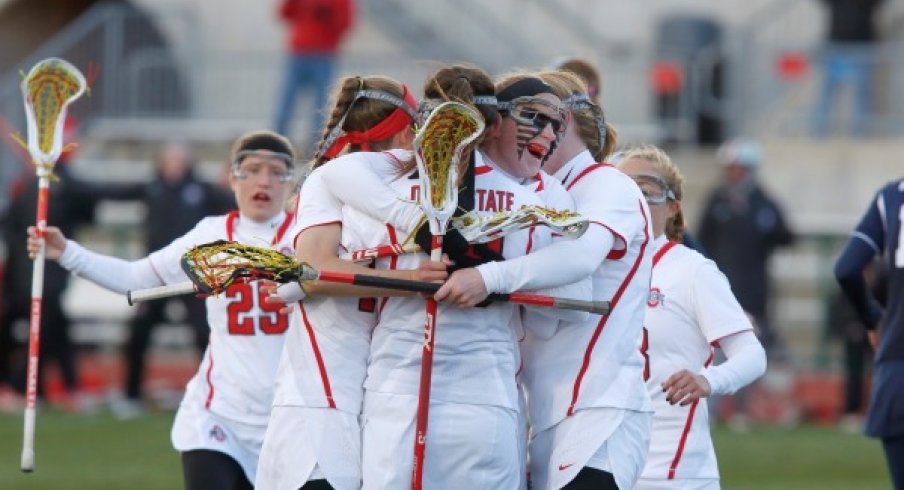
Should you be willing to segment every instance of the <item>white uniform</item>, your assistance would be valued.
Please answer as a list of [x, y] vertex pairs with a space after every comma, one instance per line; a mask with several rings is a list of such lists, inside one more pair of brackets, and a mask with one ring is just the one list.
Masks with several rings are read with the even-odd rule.
[[[264, 303], [265, 296], [256, 282], [232, 284], [224, 293], [206, 299], [210, 339], [197, 373], [189, 382], [174, 423], [171, 436], [174, 447], [179, 451], [212, 450], [227, 454], [237, 461], [250, 481], [254, 481], [259, 452], [270, 411], [277, 361], [289, 323], [287, 316], [279, 314], [277, 306]], [[217, 240], [230, 240], [258, 246], [269, 245], [287, 255], [294, 255], [290, 236], [285, 235], [293, 216], [282, 213], [264, 224], [240, 218], [238, 211], [227, 215], [204, 218], [191, 230], [162, 249], [139, 261], [129, 262], [91, 252], [69, 241], [60, 262], [64, 267], [112, 290], [123, 293], [132, 289], [184, 282], [187, 278], [180, 266], [181, 255], [194, 246]]]
[[[465, 310], [440, 304], [437, 320], [430, 416], [425, 466], [425, 488], [515, 488], [522, 484], [518, 438], [519, 405], [515, 377], [519, 362], [516, 340], [520, 334], [512, 330], [514, 307], [506, 303], [496, 303], [484, 308]], [[387, 299], [373, 337], [367, 379], [363, 422], [364, 434], [364, 488], [410, 488], [414, 439], [414, 427], [423, 343], [424, 303], [419, 297]], [[475, 211], [486, 214], [513, 209], [525, 204], [543, 204], [540, 194], [560, 195], [557, 205], [571, 201], [560, 184], [540, 178], [533, 189], [520, 185], [478, 155], [475, 170]], [[505, 256], [521, 255], [541, 243], [549, 243], [548, 229], [538, 228], [510, 235], [496, 244]], [[412, 174], [391, 180], [390, 184], [400, 198], [416, 200], [420, 183]], [[399, 257], [399, 269], [413, 268], [427, 256], [420, 254]], [[368, 211], [368, 196], [350, 195], [345, 201]], [[392, 175], [392, 163], [384, 159], [382, 169], [373, 161], [375, 173], [387, 178]], [[350, 222], [362, 221], [364, 213], [360, 212]], [[355, 172], [346, 172], [343, 177], [347, 180]]]
[[728, 281], [713, 263], [695, 251], [661, 236], [654, 243], [654, 264], [645, 320], [649, 392], [655, 411], [649, 455], [639, 483], [635, 489], [719, 489], [719, 474], [715, 454], [710, 434], [706, 399], [702, 398], [685, 407], [669, 404], [661, 387], [662, 383], [673, 374], [683, 369], [698, 373], [704, 372], [713, 361], [713, 347], [719, 340], [737, 333], [751, 330], [750, 322], [732, 293]]
[[649, 287], [652, 234], [647, 204], [634, 182], [610, 165], [595, 163], [588, 152], [582, 152], [555, 173], [574, 198], [578, 212], [589, 218], [599, 233], [604, 228], [615, 237], [613, 248], [592, 274], [594, 300], [611, 301], [611, 314], [602, 317], [594, 315], [584, 322], [551, 322], [546, 329], [530, 328], [522, 347], [525, 363], [523, 378], [527, 389], [532, 429], [530, 472], [534, 489], [560, 488], [572, 480], [583, 467], [589, 466], [613, 473], [620, 488], [632, 487], [643, 467], [648, 442], [650, 402], [642, 379], [644, 360], [640, 352], [644, 309]]
[[[321, 296], [312, 296], [299, 303], [295, 316], [300, 326], [289, 331], [279, 364], [273, 413], [264, 443], [256, 487], [263, 489], [298, 489], [308, 480], [325, 478], [335, 489], [359, 488], [361, 484], [359, 415], [363, 401], [363, 387], [370, 350], [371, 335], [376, 321], [377, 299]], [[369, 219], [351, 219], [341, 203], [333, 197], [321, 179], [323, 171], [330, 165], [342, 165], [343, 160], [338, 159], [313, 171], [306, 180], [299, 199], [297, 221], [292, 237], [310, 227], [342, 223], [342, 235], [339, 253], [396, 242], [398, 234], [392, 228]], [[377, 153], [355, 153], [344, 158], [366, 159], [387, 157]], [[381, 259], [381, 264], [394, 265], [397, 259]]]

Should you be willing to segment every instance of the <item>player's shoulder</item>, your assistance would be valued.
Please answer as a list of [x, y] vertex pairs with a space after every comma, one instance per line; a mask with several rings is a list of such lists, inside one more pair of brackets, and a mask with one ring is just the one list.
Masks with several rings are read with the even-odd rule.
[[717, 268], [714, 262], [699, 252], [681, 243], [676, 242], [662, 259], [667, 258], [673, 269], [680, 269], [687, 273], [692, 274], [701, 269], [709, 267], [713, 268]]

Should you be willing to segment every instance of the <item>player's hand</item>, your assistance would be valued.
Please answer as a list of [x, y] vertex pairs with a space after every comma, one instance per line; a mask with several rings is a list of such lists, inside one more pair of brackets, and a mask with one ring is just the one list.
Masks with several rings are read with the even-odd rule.
[[677, 402], [681, 406], [687, 406], [700, 398], [709, 396], [711, 393], [711, 388], [709, 383], [704, 376], [693, 373], [687, 370], [682, 370], [671, 375], [662, 385], [662, 389], [666, 394], [666, 400], [674, 406]]
[[[66, 244], [66, 238], [58, 227], [48, 226], [45, 230], [45, 257], [50, 260], [58, 260], [65, 250]], [[39, 249], [40, 240], [37, 235], [37, 229], [33, 226], [29, 226], [27, 230], [27, 248], [30, 258], [34, 259]]]
[[306, 296], [299, 284], [294, 282], [281, 285], [275, 282], [263, 280], [259, 287], [267, 295], [263, 301], [269, 304], [280, 305], [279, 314], [290, 314], [294, 309], [294, 304], [302, 300]]
[[870, 345], [874, 353], [878, 350], [880, 339], [880, 327], [877, 327], [871, 330], [867, 330], [867, 338]]
[[488, 295], [487, 288], [479, 271], [474, 268], [468, 268], [455, 271], [438, 291], [434, 294], [434, 298], [438, 301], [450, 303], [462, 308], [472, 307], [480, 303], [486, 299]]
[[418, 268], [409, 271], [410, 280], [430, 282], [440, 282], [446, 280], [449, 275], [447, 269], [450, 264], [447, 257], [444, 256], [442, 261], [424, 261], [419, 264]]

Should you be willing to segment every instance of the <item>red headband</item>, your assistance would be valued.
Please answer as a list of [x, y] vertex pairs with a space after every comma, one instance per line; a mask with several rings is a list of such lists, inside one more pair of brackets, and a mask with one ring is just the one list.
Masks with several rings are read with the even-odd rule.
[[[365, 131], [355, 131], [347, 132], [337, 139], [325, 152], [323, 156], [328, 159], [335, 157], [348, 145], [357, 144], [365, 151], [371, 151], [370, 143], [384, 140], [396, 134], [413, 122], [412, 116], [403, 107], [398, 107], [381, 121]], [[409, 90], [407, 86], [403, 84], [403, 100], [412, 110], [416, 110], [417, 104], [416, 100]]]

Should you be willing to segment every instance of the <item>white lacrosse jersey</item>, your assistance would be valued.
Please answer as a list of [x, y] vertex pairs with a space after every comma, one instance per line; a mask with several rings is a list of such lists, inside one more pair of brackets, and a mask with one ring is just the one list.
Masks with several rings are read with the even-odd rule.
[[684, 245], [669, 240], [663, 235], [653, 243], [653, 274], [646, 305], [645, 332], [645, 354], [648, 360], [647, 385], [654, 409], [651, 443], [646, 465], [640, 478], [666, 480], [692, 478], [718, 478], [719, 474], [709, 428], [707, 403], [705, 397], [685, 407], [668, 403], [660, 385], [673, 374], [684, 369], [699, 373], [712, 364], [714, 347], [720, 339], [751, 328], [750, 322], [732, 293], [728, 281], [712, 261]]
[[[221, 417], [249, 424], [265, 426], [269, 417], [277, 364], [289, 322], [288, 316], [278, 313], [279, 306], [264, 303], [265, 294], [259, 289], [257, 281], [234, 283], [222, 294], [205, 299], [210, 332], [209, 343], [196, 374], [188, 383], [182, 405], [200, 406]], [[291, 236], [286, 233], [293, 215], [282, 213], [266, 223], [256, 223], [242, 218], [236, 210], [227, 215], [204, 218], [191, 230], [165, 247], [149, 255], [150, 264], [164, 284], [183, 283], [187, 279], [180, 265], [180, 259], [187, 250], [197, 245], [218, 240], [236, 241], [245, 244], [259, 246], [270, 246], [289, 256], [294, 255]]]
[[[337, 297], [314, 295], [304, 299], [293, 314], [300, 326], [288, 332], [279, 367], [274, 405], [336, 408], [354, 414], [360, 413], [363, 400], [363, 387], [370, 350], [371, 334], [376, 321], [375, 313], [379, 302], [376, 298]], [[305, 229], [332, 224], [342, 224], [341, 244], [337, 254], [392, 243], [388, 236], [395, 238], [392, 227], [369, 221], [359, 222], [349, 216], [342, 203], [335, 198], [322, 180], [323, 166], [313, 171], [306, 179], [299, 197], [297, 221], [291, 234], [294, 238]], [[362, 152], [343, 156], [343, 161], [350, 159], [387, 159], [383, 154]], [[338, 159], [326, 165], [342, 164]]]
[[592, 315], [583, 322], [560, 322], [553, 334], [541, 336], [529, 330], [521, 348], [525, 365], [522, 379], [525, 384], [533, 431], [546, 430], [578, 410], [596, 407], [607, 407], [650, 412], [650, 403], [643, 380], [644, 359], [640, 351], [644, 310], [649, 288], [651, 261], [652, 232], [648, 208], [640, 191], [632, 180], [610, 165], [594, 162], [589, 152], [583, 152], [564, 165], [553, 177], [561, 180], [574, 199], [577, 212], [591, 220], [591, 226], [603, 226], [616, 237], [612, 250], [592, 275], [593, 300], [611, 302], [611, 313], [606, 316]]
[[[515, 379], [520, 360], [517, 344], [520, 332], [513, 331], [515, 307], [512, 303], [495, 302], [483, 307], [463, 309], [440, 303], [438, 311], [435, 338], [431, 399], [456, 403], [493, 405], [519, 411], [519, 402]], [[424, 341], [425, 303], [421, 297], [394, 297], [387, 300], [379, 313], [379, 321], [372, 340], [370, 363], [365, 388], [376, 392], [418, 395], [421, 361]], [[541, 191], [554, 194], [558, 188], [560, 202], [570, 202], [561, 186], [547, 176], [537, 179], [535, 187], [521, 185], [479, 154], [475, 156], [475, 212], [486, 217], [501, 211], [513, 210], [523, 205], [547, 205], [541, 199]], [[549, 229], [539, 227], [513, 233], [489, 244], [505, 257], [519, 256], [551, 240]], [[391, 184], [399, 196], [414, 200], [420, 191], [419, 180], [412, 174], [394, 179]], [[422, 253], [399, 257], [398, 269], [413, 269], [428, 256]]]

